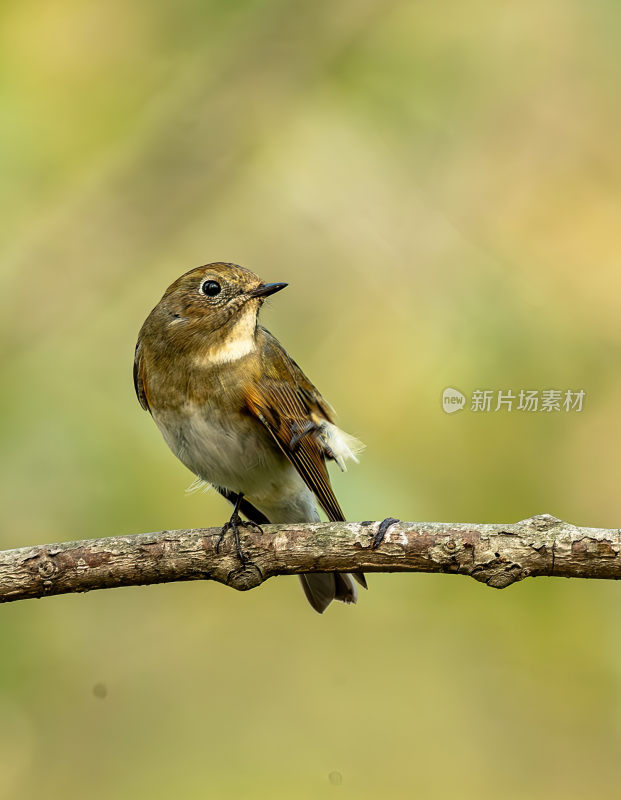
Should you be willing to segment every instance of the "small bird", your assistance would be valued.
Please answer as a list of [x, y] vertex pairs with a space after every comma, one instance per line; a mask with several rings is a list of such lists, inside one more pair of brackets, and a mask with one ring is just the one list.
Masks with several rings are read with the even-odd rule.
[[[333, 460], [344, 471], [347, 458], [355, 460], [363, 444], [335, 426], [334, 411], [270, 332], [258, 324], [258, 314], [265, 299], [288, 286], [284, 283], [266, 283], [249, 270], [235, 264], [216, 262], [191, 270], [174, 281], [144, 322], [139, 334], [134, 361], [134, 384], [140, 405], [151, 414], [172, 452], [201, 480], [214, 486], [234, 507], [230, 520], [224, 525], [218, 546], [226, 533], [232, 531], [239, 559], [244, 563], [238, 528], [272, 523], [319, 522], [316, 501], [331, 521], [345, 520], [330, 483], [325, 460]], [[312, 573], [299, 576], [308, 601], [321, 614], [334, 599], [355, 604], [357, 595], [354, 579], [367, 588], [363, 573]]]

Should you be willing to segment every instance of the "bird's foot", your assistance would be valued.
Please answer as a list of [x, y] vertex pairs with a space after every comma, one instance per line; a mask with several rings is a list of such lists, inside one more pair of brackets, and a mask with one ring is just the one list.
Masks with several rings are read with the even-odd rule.
[[400, 521], [395, 518], [388, 517], [379, 524], [378, 529], [374, 536], [372, 544], [372, 549], [376, 549], [381, 544], [385, 537], [387, 531], [390, 526]]
[[245, 566], [246, 559], [241, 548], [239, 532], [240, 527], [257, 529], [261, 535], [263, 532], [261, 526], [255, 522], [242, 520], [238, 513], [234, 512], [229, 521], [225, 523], [221, 530], [215, 549], [218, 554], [221, 544], [227, 532], [232, 531], [237, 555], [242, 565]]

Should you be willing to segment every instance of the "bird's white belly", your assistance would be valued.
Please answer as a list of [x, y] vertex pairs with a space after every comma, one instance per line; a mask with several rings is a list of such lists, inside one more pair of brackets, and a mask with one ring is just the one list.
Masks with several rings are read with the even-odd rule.
[[195, 474], [209, 483], [244, 495], [273, 522], [309, 521], [318, 519], [313, 496], [291, 464], [281, 452], [269, 433], [251, 418], [237, 418], [235, 430], [217, 413], [210, 409], [189, 407], [182, 412], [154, 414], [154, 419], [172, 452]]

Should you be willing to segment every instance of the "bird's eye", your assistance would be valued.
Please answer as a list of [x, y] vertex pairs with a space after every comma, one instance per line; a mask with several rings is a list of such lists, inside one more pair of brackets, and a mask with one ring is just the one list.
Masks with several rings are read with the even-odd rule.
[[201, 285], [201, 290], [206, 296], [210, 297], [214, 297], [221, 292], [221, 288], [220, 284], [216, 281], [212, 280], [207, 280]]

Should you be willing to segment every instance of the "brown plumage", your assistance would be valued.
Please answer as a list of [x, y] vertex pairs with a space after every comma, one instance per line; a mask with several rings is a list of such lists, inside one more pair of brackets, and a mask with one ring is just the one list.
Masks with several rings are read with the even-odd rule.
[[[335, 427], [333, 410], [275, 338], [256, 322], [263, 299], [285, 285], [263, 283], [255, 274], [234, 264], [215, 263], [190, 271], [172, 284], [144, 323], [137, 342], [134, 366], [134, 382], [140, 405], [150, 412], [172, 450], [198, 477], [214, 485], [230, 502], [240, 501], [239, 510], [255, 523], [318, 521], [315, 498], [331, 521], [345, 519], [332, 489], [325, 459], [335, 459], [343, 469], [344, 458], [355, 457], [355, 440]], [[311, 606], [322, 613], [333, 598], [355, 603], [356, 590], [349, 574], [314, 574], [300, 577]], [[364, 575], [354, 576], [365, 587]]]

